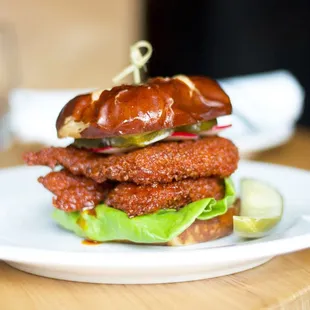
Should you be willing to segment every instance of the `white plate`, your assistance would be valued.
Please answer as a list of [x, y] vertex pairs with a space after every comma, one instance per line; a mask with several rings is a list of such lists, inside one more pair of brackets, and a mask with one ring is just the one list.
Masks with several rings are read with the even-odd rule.
[[38, 176], [46, 173], [49, 169], [37, 167], [20, 167], [0, 171], [1, 204], [0, 209], [0, 258], [15, 268], [38, 275], [66, 280], [101, 283], [159, 283], [188, 281], [220, 276], [239, 272], [259, 265], [278, 255], [310, 247], [310, 217], [309, 213], [310, 201], [308, 190], [310, 183], [310, 176], [309, 172], [286, 167], [252, 162], [242, 161], [238, 171], [234, 177], [236, 183], [240, 177], [253, 177], [270, 182], [280, 190], [284, 197], [285, 203], [285, 210], [283, 219], [277, 229], [268, 237], [259, 240], [247, 241], [240, 240], [234, 235], [215, 241], [192, 246], [180, 247], [169, 247], [116, 244], [103, 244], [95, 246], [88, 246], [81, 244], [81, 239], [60, 228], [50, 218], [51, 208], [51, 194], [35, 181]]

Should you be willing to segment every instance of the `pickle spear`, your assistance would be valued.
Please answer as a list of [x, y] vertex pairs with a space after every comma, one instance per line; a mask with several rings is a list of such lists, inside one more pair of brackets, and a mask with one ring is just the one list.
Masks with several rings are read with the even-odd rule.
[[234, 216], [233, 220], [234, 226], [234, 233], [243, 238], [259, 238], [266, 235], [278, 224], [282, 217], [283, 211], [283, 199], [280, 193], [270, 185], [260, 181], [252, 179], [245, 179], [241, 181], [241, 209], [240, 216]]

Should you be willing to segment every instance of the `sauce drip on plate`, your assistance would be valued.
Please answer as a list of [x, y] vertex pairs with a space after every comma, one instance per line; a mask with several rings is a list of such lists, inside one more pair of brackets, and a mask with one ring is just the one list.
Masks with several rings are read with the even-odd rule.
[[102, 242], [91, 240], [86, 239], [82, 241], [82, 244], [85, 245], [98, 245], [102, 243]]

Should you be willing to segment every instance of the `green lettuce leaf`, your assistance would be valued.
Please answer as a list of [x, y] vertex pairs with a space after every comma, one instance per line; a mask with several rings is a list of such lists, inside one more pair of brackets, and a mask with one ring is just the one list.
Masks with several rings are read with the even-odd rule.
[[225, 197], [221, 200], [217, 201], [213, 199], [212, 198], [210, 202], [203, 211], [198, 217], [199, 220], [207, 220], [212, 218], [226, 213], [227, 211], [227, 207], [231, 206], [235, 201], [236, 199], [236, 195], [232, 180], [227, 178], [226, 180], [225, 178]]
[[207, 220], [225, 213], [230, 205], [234, 203], [236, 196], [234, 188], [230, 179], [225, 179], [225, 197], [221, 200], [217, 201], [213, 198], [206, 198], [189, 204], [178, 210], [161, 210], [152, 214], [129, 218], [125, 212], [115, 209], [104, 204], [95, 206], [95, 216], [86, 212], [72, 212], [70, 213], [55, 209], [53, 217], [56, 222], [66, 229], [72, 231], [79, 236], [88, 239], [98, 241], [127, 240], [137, 243], [160, 243], [169, 241], [180, 234], [188, 228], [196, 219]]

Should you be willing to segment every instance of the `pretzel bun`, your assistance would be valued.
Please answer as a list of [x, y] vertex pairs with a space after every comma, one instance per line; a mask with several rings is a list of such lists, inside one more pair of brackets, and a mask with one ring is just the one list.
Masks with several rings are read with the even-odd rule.
[[110, 90], [102, 90], [77, 96], [67, 103], [59, 114], [56, 125], [59, 138], [67, 137], [93, 139], [132, 134], [137, 134], [188, 125], [194, 124], [201, 121], [207, 121], [225, 115], [231, 114], [232, 110], [230, 99], [217, 82], [207, 77], [178, 75], [172, 78], [165, 78], [159, 77], [148, 80], [146, 84], [136, 85], [123, 85], [114, 87]]

